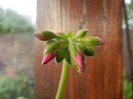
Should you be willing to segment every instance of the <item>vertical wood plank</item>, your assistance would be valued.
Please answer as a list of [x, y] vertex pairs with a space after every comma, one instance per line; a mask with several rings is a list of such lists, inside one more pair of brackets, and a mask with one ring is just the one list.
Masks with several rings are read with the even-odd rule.
[[[122, 54], [122, 44], [121, 21], [121, 7], [122, 3], [121, 0], [38, 0], [37, 5], [37, 30], [44, 30], [44, 29], [53, 31], [58, 32], [67, 32], [72, 29], [75, 34], [79, 29], [88, 29], [88, 36], [101, 35], [105, 39], [106, 43], [102, 46], [94, 47], [95, 53], [96, 53], [94, 57], [85, 57], [86, 69], [83, 75], [79, 75], [71, 66], [68, 67], [68, 71], [66, 80], [61, 99], [121, 99], [121, 86]], [[39, 41], [40, 40], [35, 40], [35, 95], [35, 99], [54, 99], [57, 89], [59, 81], [61, 69], [61, 62], [58, 66], [54, 61], [49, 62], [47, 65], [43, 66], [39, 65], [41, 64], [42, 55], [44, 47], [44, 43]]]

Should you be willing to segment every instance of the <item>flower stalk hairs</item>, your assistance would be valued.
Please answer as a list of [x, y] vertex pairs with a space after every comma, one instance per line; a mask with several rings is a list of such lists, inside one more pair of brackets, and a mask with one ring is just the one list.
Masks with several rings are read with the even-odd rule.
[[94, 52], [91, 46], [95, 46], [100, 45], [104, 43], [104, 40], [99, 36], [93, 36], [84, 38], [87, 32], [87, 30], [83, 29], [84, 30], [79, 30], [76, 35], [77, 36], [72, 37], [72, 31], [71, 31], [66, 34], [65, 34], [61, 32], [56, 34], [50, 31], [43, 31], [35, 32], [33, 35], [39, 39], [39, 40], [44, 41], [45, 41], [47, 46], [44, 51], [42, 61], [42, 63], [40, 64], [44, 65], [46, 64], [53, 59], [58, 63], [62, 61], [63, 61], [62, 71], [60, 80], [58, 90], [56, 95], [56, 99], [60, 99], [61, 94], [63, 89], [63, 87], [65, 80], [67, 72], [67, 67], [68, 65], [72, 65], [76, 71], [80, 74], [81, 74], [85, 71], [84, 56], [84, 55], [89, 56], [93, 56], [94, 54]]

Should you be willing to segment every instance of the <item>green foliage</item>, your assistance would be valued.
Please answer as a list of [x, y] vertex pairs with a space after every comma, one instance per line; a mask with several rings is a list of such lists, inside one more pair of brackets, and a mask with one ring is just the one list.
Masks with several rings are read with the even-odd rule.
[[69, 42], [69, 48], [70, 52], [73, 56], [77, 56], [76, 55], [77, 50], [75, 44], [71, 42]]
[[57, 34], [57, 35], [65, 39], [66, 39], [66, 35], [64, 33], [60, 32], [55, 34]]
[[40, 32], [43, 36], [47, 38], [47, 40], [50, 40], [56, 37], [56, 36], [53, 32], [49, 31], [40, 31]]
[[98, 42], [100, 42], [97, 38], [93, 37], [86, 37], [88, 38], [81, 39], [81, 41], [90, 46], [94, 46], [99, 45], [101, 44]]
[[[62, 61], [66, 55], [67, 47], [68, 43], [67, 45], [67, 42], [62, 42], [62, 44], [60, 44], [59, 49], [58, 48], [57, 54], [55, 58], [55, 61], [58, 63]], [[68, 54], [68, 53], [67, 52], [67, 54]]]
[[30, 20], [25, 16], [21, 15], [14, 11], [10, 9], [2, 10], [4, 9], [0, 8], [0, 34], [5, 33], [32, 33], [34, 30], [34, 28]]
[[46, 41], [47, 46], [48, 45], [53, 43], [57, 41], [55, 40], [48, 40], [50, 41]]
[[50, 44], [45, 48], [44, 53], [44, 54], [55, 51], [58, 47], [59, 46], [58, 42], [54, 42]]
[[[131, 3], [127, 4], [126, 5], [127, 12], [128, 20], [129, 28], [132, 29], [133, 27], [133, 0], [131, 0]], [[122, 20], [124, 20], [124, 15], [122, 13]]]
[[83, 52], [86, 56], [94, 56], [94, 54], [95, 54], [93, 49], [89, 46], [85, 44], [81, 43], [78, 43], [78, 45], [82, 48]]
[[66, 36], [68, 39], [69, 37], [72, 38], [72, 30], [68, 32]]
[[71, 58], [70, 54], [69, 49], [67, 49], [65, 55], [65, 59], [68, 64], [71, 65], [71, 63], [70, 56]]
[[67, 40], [68, 38], [72, 38], [72, 30], [70, 31], [66, 34], [61, 32], [57, 33], [57, 35]]
[[70, 57], [71, 63], [74, 69], [77, 70], [79, 69], [77, 69], [77, 65], [76, 62], [72, 59], [74, 58]]
[[123, 70], [123, 99], [132, 99], [133, 95], [133, 90], [132, 89], [133, 83], [126, 78], [126, 72], [127, 71]]
[[0, 79], [0, 99], [33, 99], [33, 80], [26, 76], [20, 76], [14, 75], [16, 76], [1, 76]]
[[82, 29], [84, 30], [79, 30], [76, 34], [75, 38], [82, 38], [86, 35], [87, 31], [86, 29]]
[[28, 99], [24, 97], [23, 97], [19, 97], [16, 99]]
[[128, 17], [129, 19], [133, 19], [133, 2], [132, 0], [130, 4], [126, 4], [127, 11], [128, 13]]

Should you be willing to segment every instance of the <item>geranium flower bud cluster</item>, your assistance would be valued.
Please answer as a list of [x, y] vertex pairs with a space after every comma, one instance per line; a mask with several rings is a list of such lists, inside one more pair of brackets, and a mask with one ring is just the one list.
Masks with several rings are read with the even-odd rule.
[[64, 59], [66, 60], [68, 65], [72, 65], [81, 75], [83, 73], [85, 69], [84, 56], [84, 55], [89, 56], [93, 56], [94, 54], [94, 52], [92, 48], [90, 47], [93, 46], [100, 45], [104, 43], [104, 39], [103, 41], [102, 37], [98, 36], [85, 37], [87, 30], [79, 30], [73, 38], [72, 35], [72, 31], [71, 31], [66, 34], [61, 32], [57, 33], [54, 33], [50, 31], [43, 31], [35, 32], [33, 35], [39, 39], [39, 40], [44, 41], [46, 42], [47, 46], [44, 50], [42, 61], [42, 65], [44, 65], [46, 64], [53, 59], [58, 63], [62, 61]]

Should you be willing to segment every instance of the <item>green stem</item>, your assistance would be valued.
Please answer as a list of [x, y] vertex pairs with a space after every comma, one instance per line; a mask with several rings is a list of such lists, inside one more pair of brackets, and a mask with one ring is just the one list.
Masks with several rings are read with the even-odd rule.
[[59, 84], [57, 92], [56, 97], [55, 99], [60, 99], [63, 88], [66, 76], [67, 72], [67, 63], [65, 59], [64, 58], [63, 63], [62, 71]]

